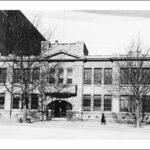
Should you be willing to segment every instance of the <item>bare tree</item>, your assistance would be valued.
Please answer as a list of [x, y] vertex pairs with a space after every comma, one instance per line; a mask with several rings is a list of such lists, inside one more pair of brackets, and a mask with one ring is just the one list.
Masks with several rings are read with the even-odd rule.
[[114, 75], [113, 88], [118, 90], [121, 96], [122, 95], [127, 95], [128, 97], [128, 105], [125, 111], [127, 111], [133, 115], [134, 121], [137, 127], [141, 126], [142, 115], [141, 117], [143, 110], [144, 112], [144, 108], [143, 106], [145, 102], [145, 97], [150, 94], [150, 71], [149, 64], [150, 66], [149, 53], [149, 49], [144, 51], [144, 49], [140, 41], [136, 42], [135, 43], [134, 39], [127, 50], [127, 54], [114, 58], [114, 64], [115, 62], [118, 69]]
[[[5, 55], [3, 58], [4, 63], [7, 63], [8, 70], [7, 75], [7, 82], [4, 81], [4, 86], [5, 84], [6, 89], [11, 95], [10, 118], [11, 116], [12, 102], [14, 94], [14, 93], [18, 93], [20, 95], [22, 104], [24, 117], [24, 121], [28, 120], [27, 119], [27, 110], [29, 97], [30, 97], [33, 90], [36, 89], [38, 83], [39, 75], [40, 68], [36, 66], [38, 61], [40, 58], [41, 41], [46, 39], [44, 39], [44, 38], [39, 32], [33, 24], [29, 22], [27, 18], [19, 11], [7, 11], [8, 16], [5, 22], [4, 28], [6, 36], [6, 41], [5, 45], [6, 49], [2, 54]], [[39, 24], [37, 22], [37, 28]]]

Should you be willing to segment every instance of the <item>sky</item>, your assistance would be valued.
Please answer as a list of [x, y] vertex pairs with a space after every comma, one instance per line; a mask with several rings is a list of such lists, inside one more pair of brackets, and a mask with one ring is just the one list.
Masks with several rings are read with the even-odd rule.
[[71, 10], [54, 10], [50, 11], [42, 10], [44, 11], [31, 10], [29, 11], [25, 10], [21, 12], [23, 12], [28, 19], [32, 22], [36, 18], [40, 23], [39, 31], [43, 34], [47, 33], [51, 33], [52, 37], [51, 36], [50, 40], [53, 44], [57, 39], [60, 43], [67, 42], [67, 43], [81, 41], [85, 42], [89, 52], [89, 55], [108, 55], [121, 54], [125, 53], [125, 52], [133, 38], [136, 42], [139, 38], [142, 42], [143, 48], [147, 49], [150, 45], [150, 11], [114, 11], [92, 10], [88, 11], [76, 10], [75, 11]]

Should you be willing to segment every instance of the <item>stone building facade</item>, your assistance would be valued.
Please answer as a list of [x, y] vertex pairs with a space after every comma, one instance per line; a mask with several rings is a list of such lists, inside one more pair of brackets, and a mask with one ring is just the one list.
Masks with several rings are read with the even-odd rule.
[[[128, 108], [126, 99], [120, 99], [120, 94], [118, 89], [114, 88], [114, 78], [118, 69], [115, 62], [111, 61], [112, 56], [92, 56], [88, 55], [88, 50], [84, 42], [68, 43], [57, 43], [52, 44], [48, 42], [42, 42], [41, 50], [41, 63], [46, 62], [50, 65], [54, 63], [58, 65], [57, 69], [62, 69], [61, 75], [59, 80], [62, 85], [66, 85], [61, 91], [52, 90], [50, 94], [46, 91], [47, 93], [47, 101], [46, 106], [54, 112], [54, 117], [65, 117], [68, 110], [75, 111], [77, 116], [82, 117], [86, 119], [98, 119], [101, 117], [101, 113], [105, 112], [106, 116], [111, 116], [112, 113], [119, 113]], [[0, 87], [0, 113], [9, 115], [10, 111], [14, 114], [22, 112], [22, 108], [21, 101], [15, 97], [11, 103], [11, 94], [6, 90], [4, 85], [1, 82]], [[28, 107], [29, 110], [37, 110], [39, 109], [38, 105], [40, 101], [40, 97], [34, 95], [29, 98]], [[1, 66], [8, 71], [7, 63], [1, 62]], [[36, 90], [35, 92], [38, 96], [39, 92], [40, 91]], [[51, 98], [51, 94], [53, 95], [53, 99]], [[42, 71], [41, 67], [39, 71]], [[0, 78], [2, 78], [1, 74]], [[6, 81], [7, 83], [7, 76]]]

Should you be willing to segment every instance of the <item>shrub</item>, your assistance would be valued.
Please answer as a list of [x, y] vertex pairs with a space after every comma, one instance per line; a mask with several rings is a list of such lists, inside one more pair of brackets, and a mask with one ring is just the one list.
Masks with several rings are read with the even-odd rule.
[[134, 116], [132, 114], [126, 113], [119, 114], [115, 113], [112, 113], [112, 116], [114, 120], [118, 123], [122, 123], [133, 124], [135, 119], [134, 120]]
[[73, 117], [75, 113], [76, 112], [74, 112], [70, 110], [69, 109], [66, 113], [67, 120], [71, 120]]
[[23, 116], [21, 115], [17, 115], [17, 122], [19, 123], [23, 123]]

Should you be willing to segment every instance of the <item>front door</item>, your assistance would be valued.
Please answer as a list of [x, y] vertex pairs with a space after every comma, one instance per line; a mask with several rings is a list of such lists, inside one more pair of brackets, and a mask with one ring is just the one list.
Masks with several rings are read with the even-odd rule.
[[66, 117], [66, 110], [67, 110], [69, 109], [67, 108], [72, 109], [72, 105], [69, 103], [65, 101], [61, 100], [57, 101], [57, 100], [53, 102], [52, 101], [49, 105], [49, 108], [52, 109], [54, 114], [52, 115], [55, 117]]
[[54, 117], [66, 117], [66, 106], [64, 102], [62, 101], [57, 101], [56, 103], [55, 101], [54, 110]]

